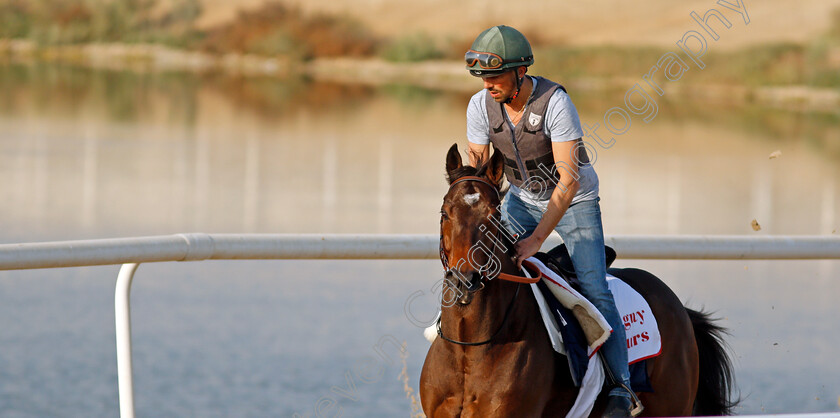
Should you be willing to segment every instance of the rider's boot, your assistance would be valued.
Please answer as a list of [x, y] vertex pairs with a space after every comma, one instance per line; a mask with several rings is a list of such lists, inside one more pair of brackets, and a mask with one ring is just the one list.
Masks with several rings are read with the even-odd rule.
[[636, 417], [643, 411], [644, 407], [636, 395], [625, 386], [621, 385], [612, 389], [608, 397], [607, 405], [603, 413], [603, 417]]

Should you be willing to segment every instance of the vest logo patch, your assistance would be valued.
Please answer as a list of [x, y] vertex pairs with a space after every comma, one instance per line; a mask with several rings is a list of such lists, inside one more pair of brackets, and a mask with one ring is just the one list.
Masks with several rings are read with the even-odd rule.
[[531, 114], [530, 112], [529, 118], [528, 120], [531, 126], [535, 128], [540, 124], [542, 117], [541, 115], [538, 115], [532, 112]]

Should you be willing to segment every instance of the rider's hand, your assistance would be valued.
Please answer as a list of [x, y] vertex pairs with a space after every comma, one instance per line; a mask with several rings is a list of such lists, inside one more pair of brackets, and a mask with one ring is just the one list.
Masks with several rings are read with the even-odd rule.
[[522, 261], [534, 255], [540, 249], [542, 242], [536, 236], [532, 235], [515, 244], [516, 259], [517, 266], [521, 271]]

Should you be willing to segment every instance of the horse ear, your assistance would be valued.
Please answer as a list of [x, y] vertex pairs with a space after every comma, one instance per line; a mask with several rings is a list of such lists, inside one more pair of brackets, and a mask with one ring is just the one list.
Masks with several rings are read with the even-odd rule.
[[449, 150], [446, 157], [446, 166], [447, 176], [451, 184], [453, 170], [454, 171], [462, 167], [462, 159], [458, 150], [457, 143], [455, 143]]
[[504, 160], [503, 155], [499, 150], [494, 150], [493, 154], [487, 166], [486, 177], [498, 188], [500, 188], [502, 184], [502, 179], [504, 172]]

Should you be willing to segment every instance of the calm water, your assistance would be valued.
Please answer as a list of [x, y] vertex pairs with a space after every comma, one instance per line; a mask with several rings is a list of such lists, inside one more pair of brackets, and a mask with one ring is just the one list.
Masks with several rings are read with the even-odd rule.
[[[0, 189], [0, 243], [200, 232], [331, 233], [435, 233], [440, 200], [444, 192], [443, 156], [453, 141], [463, 145], [466, 95], [434, 92], [401, 86], [374, 88], [255, 79], [92, 72], [58, 67], [0, 66]], [[326, 416], [407, 417], [411, 408], [398, 375], [403, 368], [394, 342], [406, 342], [409, 383], [415, 388], [428, 344], [404, 315], [403, 305], [414, 292], [422, 291], [412, 310], [432, 316], [436, 307], [429, 289], [440, 274], [438, 261], [246, 261], [146, 264], [137, 272], [132, 299], [136, 404], [138, 416], [316, 416], [317, 404]], [[608, 149], [598, 149], [596, 165], [600, 178], [606, 234], [835, 234], [840, 225], [840, 120], [839, 116], [740, 108], [664, 96], [657, 117], [648, 124], [638, 121]], [[730, 330], [738, 383], [744, 401], [738, 413], [839, 411], [840, 392], [836, 295], [840, 294], [840, 263], [833, 261], [618, 261], [618, 266], [640, 266], [662, 277], [691, 307], [713, 309]], [[118, 266], [0, 273], [0, 416], [114, 416], [118, 414], [114, 339], [113, 288]], [[571, 91], [585, 124], [597, 122], [608, 108], [621, 104], [623, 92], [610, 95]], [[762, 225], [758, 233], [749, 226], [754, 218]]]

